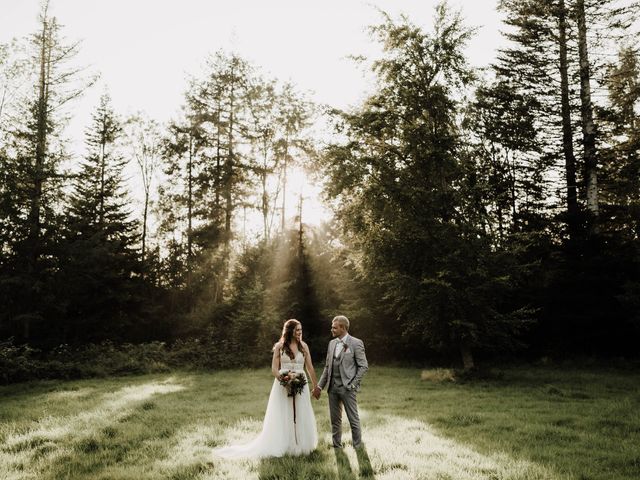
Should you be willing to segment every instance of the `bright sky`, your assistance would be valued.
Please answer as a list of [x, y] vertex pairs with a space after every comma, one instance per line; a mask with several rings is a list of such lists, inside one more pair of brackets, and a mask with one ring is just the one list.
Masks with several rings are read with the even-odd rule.
[[[51, 0], [50, 11], [64, 27], [63, 31], [70, 40], [83, 40], [80, 62], [101, 74], [101, 81], [74, 106], [74, 116], [68, 131], [75, 144], [81, 144], [83, 130], [89, 122], [90, 114], [105, 86], [111, 94], [116, 112], [126, 114], [141, 110], [161, 122], [169, 120], [180, 106], [188, 75], [198, 73], [207, 55], [220, 49], [233, 50], [274, 77], [292, 82], [318, 102], [341, 108], [357, 104], [365, 95], [368, 83], [360, 69], [347, 57], [354, 54], [375, 55], [377, 48], [366, 33], [366, 26], [380, 22], [379, 8], [396, 17], [403, 12], [420, 27], [429, 28], [436, 0], [217, 0]], [[450, 5], [461, 9], [469, 25], [480, 28], [468, 50], [469, 57], [475, 66], [487, 66], [495, 57], [495, 49], [501, 44], [499, 15], [496, 11], [497, 0], [451, 0]], [[8, 42], [12, 37], [22, 37], [36, 30], [40, 0], [0, 0], [0, 43]], [[309, 199], [307, 219], [321, 210]]]

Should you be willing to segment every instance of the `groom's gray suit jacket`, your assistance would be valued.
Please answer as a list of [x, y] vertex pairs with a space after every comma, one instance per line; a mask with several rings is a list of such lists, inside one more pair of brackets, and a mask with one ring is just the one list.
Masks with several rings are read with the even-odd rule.
[[[349, 335], [345, 342], [346, 348], [341, 352], [339, 360], [340, 362], [339, 369], [343, 385], [349, 390], [359, 390], [362, 378], [368, 369], [368, 363], [366, 358], [364, 344], [361, 340]], [[322, 389], [331, 384], [331, 378], [333, 370], [333, 361], [336, 347], [339, 339], [335, 338], [328, 344], [327, 354], [324, 369], [317, 385]]]

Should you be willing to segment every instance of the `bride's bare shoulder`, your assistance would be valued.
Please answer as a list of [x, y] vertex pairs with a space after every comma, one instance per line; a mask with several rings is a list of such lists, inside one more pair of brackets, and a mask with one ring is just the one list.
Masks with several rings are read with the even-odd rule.
[[279, 352], [283, 349], [284, 343], [281, 341], [279, 341], [275, 343], [273, 347], [273, 351], [277, 351]]

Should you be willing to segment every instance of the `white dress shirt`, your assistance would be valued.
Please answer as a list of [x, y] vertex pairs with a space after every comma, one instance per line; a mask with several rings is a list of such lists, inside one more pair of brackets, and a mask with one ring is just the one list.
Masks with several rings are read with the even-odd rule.
[[338, 338], [337, 341], [338, 339], [336, 346], [334, 356], [336, 359], [342, 352], [346, 341], [350, 334], [346, 334], [342, 339]]

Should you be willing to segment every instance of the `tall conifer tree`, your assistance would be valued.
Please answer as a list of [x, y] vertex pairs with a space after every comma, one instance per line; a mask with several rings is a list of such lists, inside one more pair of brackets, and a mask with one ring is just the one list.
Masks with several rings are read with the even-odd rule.
[[86, 143], [88, 154], [76, 178], [71, 198], [67, 224], [66, 255], [62, 267], [67, 303], [69, 324], [65, 330], [65, 340], [71, 341], [92, 340], [103, 338], [116, 338], [127, 330], [136, 314], [136, 304], [141, 293], [140, 282], [136, 279], [141, 272], [135, 249], [137, 238], [137, 224], [130, 219], [129, 200], [121, 173], [126, 162], [120, 151], [119, 138], [122, 134], [121, 125], [110, 105], [110, 98], [104, 94], [92, 118], [92, 123], [86, 134]]

